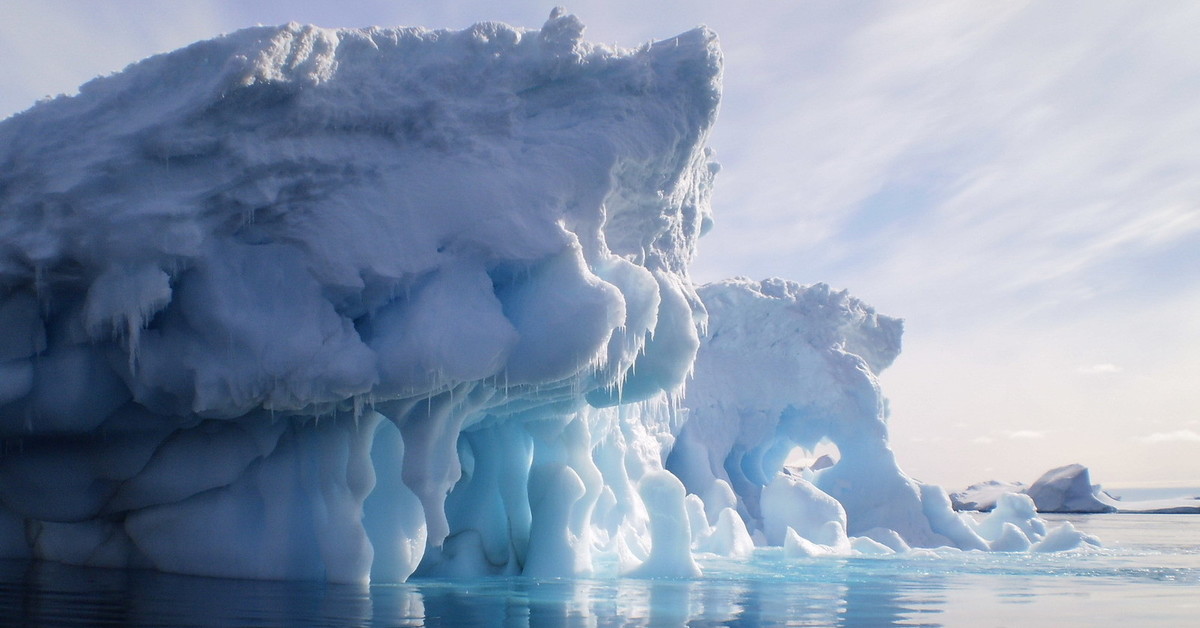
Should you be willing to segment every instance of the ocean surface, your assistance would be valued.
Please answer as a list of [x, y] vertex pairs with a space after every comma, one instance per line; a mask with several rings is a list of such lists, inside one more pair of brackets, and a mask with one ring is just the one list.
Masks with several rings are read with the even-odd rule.
[[69, 567], [51, 564], [0, 562], [0, 625], [93, 626], [907, 626], [1012, 626], [1021, 628], [1122, 625], [1127, 626], [1200, 626], [1200, 515], [1116, 515], [1046, 516], [1053, 523], [1069, 520], [1080, 529], [1100, 537], [1106, 548], [1090, 553], [1018, 554], [942, 551], [899, 557], [867, 557], [789, 561], [776, 549], [763, 549], [748, 561], [701, 560], [706, 575], [695, 580], [580, 579], [546, 580], [495, 578], [464, 581], [415, 581], [399, 585], [350, 586], [242, 581]]
[[1128, 487], [1110, 488], [1105, 486], [1104, 491], [1119, 499], [1128, 501], [1145, 500], [1155, 500], [1189, 498], [1200, 499], [1200, 486], [1157, 487]]

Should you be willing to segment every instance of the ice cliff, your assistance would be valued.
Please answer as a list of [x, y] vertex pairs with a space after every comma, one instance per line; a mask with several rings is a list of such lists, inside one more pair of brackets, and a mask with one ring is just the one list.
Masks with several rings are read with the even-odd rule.
[[[711, 225], [709, 194], [716, 167], [705, 144], [719, 101], [721, 58], [714, 34], [702, 28], [632, 50], [586, 43], [576, 18], [556, 11], [540, 31], [484, 22], [461, 32], [402, 29], [333, 30], [293, 25], [249, 29], [148, 59], [0, 122], [0, 556], [220, 576], [360, 582], [423, 575], [573, 575], [606, 570], [648, 576], [697, 574], [693, 552], [747, 553], [752, 539], [808, 549], [891, 551], [912, 544], [986, 545], [939, 492], [904, 477], [887, 447], [884, 405], [874, 377], [898, 352], [900, 325], [841, 293], [782, 282], [720, 284], [703, 290], [713, 322], [687, 274], [699, 237]], [[810, 478], [780, 473], [785, 448], [835, 441], [842, 461]]]

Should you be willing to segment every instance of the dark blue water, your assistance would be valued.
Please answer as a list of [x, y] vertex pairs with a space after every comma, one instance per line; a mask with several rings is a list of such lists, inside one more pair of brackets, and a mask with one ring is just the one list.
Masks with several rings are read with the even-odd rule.
[[1162, 515], [1095, 515], [1069, 518], [1080, 528], [1102, 537], [1108, 547], [1097, 553], [1048, 555], [941, 552], [902, 557], [786, 560], [778, 550], [761, 550], [751, 561], [702, 560], [706, 576], [696, 580], [587, 579], [542, 581], [519, 578], [495, 578], [466, 581], [416, 581], [400, 585], [347, 586], [227, 580], [81, 568], [35, 563], [0, 563], [0, 623], [10, 625], [97, 626], [775, 626], [1070, 626], [1122, 625], [1200, 626], [1200, 516]]

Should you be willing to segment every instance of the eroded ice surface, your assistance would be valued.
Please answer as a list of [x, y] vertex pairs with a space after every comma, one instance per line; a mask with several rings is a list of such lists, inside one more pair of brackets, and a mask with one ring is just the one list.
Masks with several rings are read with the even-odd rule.
[[[402, 581], [412, 575], [475, 576], [492, 574], [692, 576], [695, 551], [743, 557], [759, 544], [799, 539], [834, 553], [904, 551], [909, 545], [972, 548], [1037, 542], [1014, 521], [991, 537], [951, 511], [945, 493], [901, 474], [887, 443], [884, 402], [874, 376], [899, 352], [900, 323], [824, 286], [735, 281], [695, 291], [687, 273], [699, 237], [711, 225], [709, 194], [716, 167], [705, 144], [719, 100], [721, 59], [715, 36], [704, 28], [628, 51], [587, 43], [576, 18], [556, 10], [540, 31], [484, 22], [461, 32], [402, 29], [330, 30], [298, 25], [249, 29], [143, 61], [0, 123], [0, 556], [248, 578]], [[825, 440], [837, 443], [841, 461], [810, 476], [780, 473], [788, 451]], [[1067, 530], [1055, 547], [1083, 542]]]

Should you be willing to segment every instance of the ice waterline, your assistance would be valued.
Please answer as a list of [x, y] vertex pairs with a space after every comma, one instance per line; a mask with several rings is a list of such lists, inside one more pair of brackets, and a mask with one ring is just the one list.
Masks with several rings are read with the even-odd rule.
[[[699, 239], [712, 225], [710, 194], [717, 167], [706, 141], [720, 98], [721, 55], [715, 34], [702, 28], [632, 50], [587, 43], [579, 20], [557, 9], [539, 31], [485, 22], [460, 32], [414, 29], [334, 30], [295, 25], [248, 29], [148, 59], [0, 123], [0, 557], [257, 579], [400, 582], [416, 576], [696, 576], [698, 554], [745, 557], [757, 546], [781, 546], [786, 557], [877, 555], [943, 545], [968, 550], [1055, 551], [1097, 544], [1065, 525], [1048, 531], [1024, 496], [1011, 496], [982, 523], [954, 514], [944, 491], [902, 474], [887, 441], [886, 406], [875, 376], [898, 355], [902, 323], [821, 284], [736, 279], [696, 289], [687, 274]], [[836, 443], [841, 460], [817, 471], [785, 468], [790, 450]]]
[[220, 625], [507, 626], [671, 626], [698, 625], [925, 626], [1090, 626], [1102, 622], [1123, 625], [1187, 625], [1194, 616], [1194, 589], [1200, 578], [1197, 530], [1186, 515], [1123, 515], [1047, 516], [1119, 542], [1090, 553], [1028, 553], [960, 552], [945, 548], [894, 555], [799, 559], [785, 557], [782, 548], [759, 547], [752, 557], [733, 559], [703, 553], [695, 557], [704, 574], [701, 578], [638, 579], [603, 576], [546, 579], [523, 577], [414, 578], [406, 583], [334, 584], [197, 578], [143, 571], [96, 570], [43, 562], [31, 565], [0, 561], [0, 615], [32, 624], [77, 625]]

